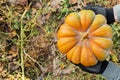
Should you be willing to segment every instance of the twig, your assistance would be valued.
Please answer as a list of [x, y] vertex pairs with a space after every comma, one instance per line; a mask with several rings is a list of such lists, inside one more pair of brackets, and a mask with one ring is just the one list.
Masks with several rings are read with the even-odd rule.
[[38, 61], [37, 61], [25, 52], [25, 51], [24, 49], [24, 54], [33, 61], [38, 64], [38, 65], [43, 73], [44, 73], [48, 70], [46, 69], [44, 69], [42, 65], [40, 65]]

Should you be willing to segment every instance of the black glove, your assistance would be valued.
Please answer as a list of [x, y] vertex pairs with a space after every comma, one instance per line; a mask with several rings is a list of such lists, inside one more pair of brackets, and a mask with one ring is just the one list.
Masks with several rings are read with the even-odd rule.
[[94, 66], [92, 66], [86, 67], [81, 64], [75, 64], [75, 65], [80, 67], [83, 71], [91, 73], [100, 74], [102, 74], [105, 70], [109, 62], [105, 60], [106, 61], [100, 62], [100, 61]]
[[84, 7], [84, 9], [91, 10], [92, 10], [96, 13], [94, 14], [101, 14], [105, 16], [107, 20], [107, 23], [110, 24], [114, 22], [115, 22], [114, 15], [113, 8], [105, 8], [100, 6], [88, 5]]

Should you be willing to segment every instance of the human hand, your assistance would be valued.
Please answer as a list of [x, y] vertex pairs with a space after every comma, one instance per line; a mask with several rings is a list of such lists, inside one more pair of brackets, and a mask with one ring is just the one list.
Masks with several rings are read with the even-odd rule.
[[87, 66], [89, 67], [84, 66], [81, 64], [74, 64], [79, 67], [83, 70], [83, 71], [91, 73], [100, 74], [102, 74], [105, 70], [109, 62], [105, 60], [106, 61], [100, 61], [94, 66]]
[[107, 20], [107, 23], [110, 24], [114, 22], [115, 22], [114, 15], [113, 8], [105, 8], [101, 6], [89, 5], [88, 5], [84, 7], [84, 9], [91, 10], [92, 10], [96, 13], [94, 14], [101, 14], [105, 16]]

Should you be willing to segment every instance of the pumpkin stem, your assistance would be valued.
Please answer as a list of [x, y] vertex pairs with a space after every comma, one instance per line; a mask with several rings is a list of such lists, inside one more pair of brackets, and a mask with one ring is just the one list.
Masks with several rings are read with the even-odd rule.
[[88, 32], [87, 32], [82, 35], [81, 40], [89, 38], [88, 37]]

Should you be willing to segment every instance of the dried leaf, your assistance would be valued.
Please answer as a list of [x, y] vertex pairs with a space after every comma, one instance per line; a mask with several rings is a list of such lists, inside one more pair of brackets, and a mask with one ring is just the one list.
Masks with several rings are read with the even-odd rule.
[[63, 75], [67, 74], [70, 74], [73, 70], [74, 72], [74, 68], [67, 68], [69, 69], [65, 69], [61, 70], [61, 73], [59, 74], [65, 74]]
[[15, 4], [15, 1], [17, 0], [7, 0], [7, 1], [10, 5]]
[[69, 0], [69, 3], [71, 4], [75, 4], [79, 1], [77, 0]]
[[50, 12], [45, 16], [45, 20], [48, 20], [51, 16], [51, 12]]
[[38, 9], [42, 7], [41, 3], [40, 2], [36, 2], [35, 6], [34, 4], [33, 7], [33, 8]]
[[18, 69], [19, 68], [18, 64], [17, 64], [14, 62], [10, 62], [8, 66], [10, 71], [14, 71]]
[[14, 45], [13, 44], [10, 50], [9, 49], [9, 54], [12, 54], [13, 57], [16, 57], [18, 54], [18, 50], [16, 46]]
[[17, 35], [16, 30], [12, 30], [9, 34], [9, 37], [12, 38], [16, 36]]
[[4, 68], [4, 63], [0, 62], [0, 72], [2, 72]]
[[23, 5], [27, 5], [28, 4], [28, 0], [18, 0], [19, 4]]
[[51, 4], [52, 11], [56, 11], [56, 10], [61, 8], [61, 5], [60, 7], [62, 0], [53, 0], [48, 4]]
[[28, 0], [7, 0], [7, 2], [11, 5], [19, 4], [22, 5], [27, 5], [28, 4]]

